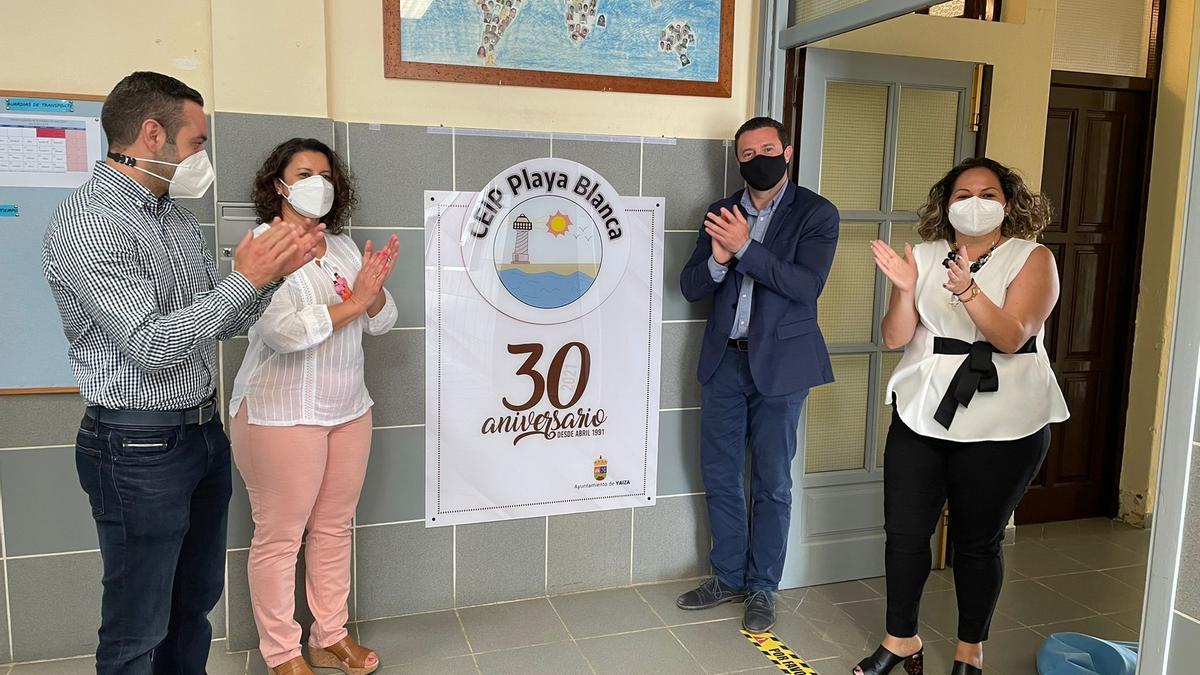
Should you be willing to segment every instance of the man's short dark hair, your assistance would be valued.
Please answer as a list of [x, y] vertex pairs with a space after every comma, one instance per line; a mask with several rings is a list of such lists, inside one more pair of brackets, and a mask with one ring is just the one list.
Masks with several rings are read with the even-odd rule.
[[184, 101], [192, 101], [201, 106], [205, 105], [199, 92], [175, 78], [155, 72], [139, 71], [126, 76], [113, 89], [102, 107], [101, 122], [109, 143], [115, 149], [123, 149], [136, 141], [145, 120], [153, 119], [163, 126], [172, 142], [184, 122], [182, 109]]
[[761, 116], [755, 117], [745, 122], [737, 131], [735, 135], [735, 147], [743, 134], [747, 132], [765, 128], [772, 128], [776, 130], [781, 143], [781, 148], [787, 148], [790, 144], [787, 131], [783, 124], [770, 117]]

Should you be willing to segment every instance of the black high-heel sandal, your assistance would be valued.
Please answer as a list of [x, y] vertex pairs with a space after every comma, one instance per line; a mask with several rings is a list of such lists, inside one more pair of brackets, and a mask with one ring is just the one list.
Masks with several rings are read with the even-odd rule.
[[951, 675], [982, 675], [983, 671], [975, 666], [956, 660], [953, 665]]
[[923, 648], [911, 656], [901, 657], [891, 652], [881, 645], [872, 655], [859, 662], [857, 666], [863, 675], [887, 675], [898, 665], [902, 664], [906, 675], [923, 675]]

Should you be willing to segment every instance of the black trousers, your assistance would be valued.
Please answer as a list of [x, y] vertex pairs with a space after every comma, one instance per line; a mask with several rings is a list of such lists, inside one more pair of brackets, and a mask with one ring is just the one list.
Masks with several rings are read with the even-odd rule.
[[885, 454], [885, 508], [887, 600], [886, 628], [895, 637], [911, 637], [917, 634], [920, 597], [932, 565], [930, 541], [943, 507], [948, 501], [955, 582], [959, 615], [958, 639], [971, 644], [985, 641], [1004, 577], [1001, 549], [1005, 527], [1044, 460], [1051, 439], [1048, 426], [1019, 440], [963, 443], [930, 438], [914, 432], [893, 412]]

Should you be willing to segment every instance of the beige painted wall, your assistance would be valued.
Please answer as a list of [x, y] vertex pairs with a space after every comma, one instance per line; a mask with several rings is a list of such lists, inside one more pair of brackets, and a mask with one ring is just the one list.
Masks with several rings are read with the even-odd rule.
[[[753, 112], [758, 34], [758, 1], [735, 0], [733, 60], [733, 95], [728, 98], [670, 96], [395, 80], [383, 78], [382, 1], [366, 0], [177, 0], [152, 7], [129, 0], [84, 3], [77, 0], [41, 0], [6, 3], [5, 18], [26, 25], [54, 26], [53, 36], [41, 31], [11, 31], [0, 44], [0, 88], [105, 95], [120, 78], [136, 69], [150, 69], [176, 76], [202, 92], [210, 110], [329, 117], [349, 121], [522, 130], [726, 139]], [[50, 39], [69, 48], [45, 49]]]
[[1200, 13], [1196, 13], [1194, 0], [1172, 0], [1166, 4], [1166, 27], [1151, 171], [1151, 181], [1137, 316], [1125, 441], [1125, 457], [1121, 481], [1121, 512], [1131, 521], [1152, 512], [1158, 474], [1167, 371], [1176, 300], [1179, 255], [1187, 195], [1187, 183], [1193, 135], [1198, 57], [1200, 50]]
[[[106, 0], [102, 2], [83, 2], [76, 0], [4, 1], [3, 6], [4, 36], [0, 43], [0, 89], [39, 91], [106, 96], [118, 80], [134, 70], [153, 70], [177, 77], [198, 90], [209, 101], [212, 94], [212, 29], [209, 0], [174, 0], [164, 3], [150, 4], [136, 0]], [[41, 31], [30, 27], [46, 27]]]
[[[211, 0], [212, 16], [214, 110], [281, 114], [301, 116], [327, 117], [329, 112], [327, 88], [327, 49], [325, 27], [326, 8], [324, 0], [294, 0], [287, 2], [276, 0]], [[350, 0], [342, 5], [368, 4], [366, 0]], [[381, 2], [369, 2], [373, 6], [381, 6]]]
[[1003, 6], [1006, 13], [1005, 22], [987, 22], [919, 15], [907, 15], [821, 42], [814, 46], [865, 52], [987, 63], [994, 65], [991, 114], [988, 142], [988, 155], [1001, 162], [1019, 169], [1031, 185], [1039, 187], [1041, 179], [1055, 16], [1056, 0], [1009, 0]]

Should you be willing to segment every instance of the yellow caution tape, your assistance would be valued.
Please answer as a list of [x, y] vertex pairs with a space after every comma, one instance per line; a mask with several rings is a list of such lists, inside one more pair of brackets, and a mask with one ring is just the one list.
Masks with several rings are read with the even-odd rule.
[[807, 675], [817, 675], [817, 671], [809, 665], [794, 651], [785, 644], [771, 632], [758, 634], [742, 630], [741, 633], [761, 652], [783, 672]]

